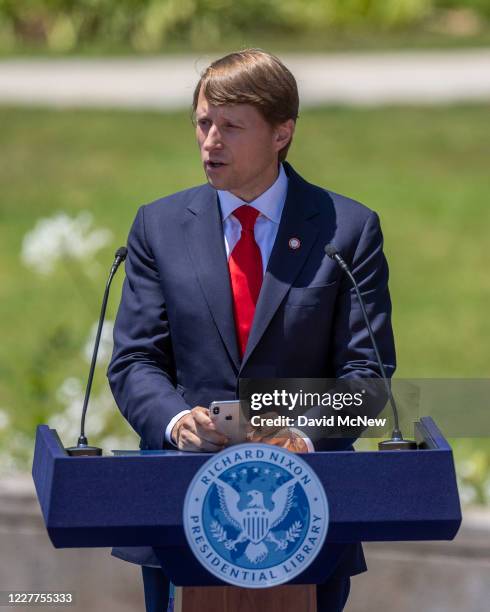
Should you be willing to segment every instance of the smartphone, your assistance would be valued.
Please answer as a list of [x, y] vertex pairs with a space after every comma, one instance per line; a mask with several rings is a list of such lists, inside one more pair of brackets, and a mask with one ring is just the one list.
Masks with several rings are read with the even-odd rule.
[[238, 444], [242, 443], [246, 441], [246, 423], [244, 418], [240, 409], [240, 402], [237, 400], [228, 400], [226, 401], [213, 401], [209, 406], [210, 417], [218, 430], [230, 439], [229, 445]]

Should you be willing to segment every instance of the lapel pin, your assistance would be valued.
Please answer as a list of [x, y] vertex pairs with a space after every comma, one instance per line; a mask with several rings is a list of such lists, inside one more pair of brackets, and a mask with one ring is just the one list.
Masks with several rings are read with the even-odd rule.
[[296, 250], [300, 248], [301, 244], [300, 239], [296, 237], [293, 237], [289, 239], [289, 248], [293, 250]]

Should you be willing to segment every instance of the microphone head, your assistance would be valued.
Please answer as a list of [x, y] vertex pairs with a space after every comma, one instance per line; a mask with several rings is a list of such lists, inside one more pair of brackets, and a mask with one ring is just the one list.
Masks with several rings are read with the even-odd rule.
[[333, 259], [336, 254], [338, 254], [338, 252], [336, 248], [333, 244], [327, 244], [324, 248], [325, 253], [331, 258]]
[[116, 251], [115, 256], [115, 258], [120, 260], [121, 262], [125, 260], [127, 256], [128, 251], [126, 247], [121, 247]]

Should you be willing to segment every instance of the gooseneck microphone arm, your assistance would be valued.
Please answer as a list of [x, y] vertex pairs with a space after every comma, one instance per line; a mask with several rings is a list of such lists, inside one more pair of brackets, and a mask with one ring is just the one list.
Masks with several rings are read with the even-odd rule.
[[394, 426], [391, 439], [390, 440], [379, 443], [379, 450], [407, 450], [416, 448], [416, 442], [409, 440], [405, 440], [401, 432], [399, 424], [398, 409], [387, 378], [386, 373], [372, 329], [362, 296], [360, 292], [359, 287], [349, 267], [334, 245], [328, 244], [324, 249], [326, 254], [337, 263], [349, 278], [357, 296], [363, 316], [375, 354], [392, 410], [394, 421]]
[[362, 297], [357, 283], [347, 264], [333, 245], [326, 245], [325, 250], [327, 255], [336, 261], [349, 278], [356, 292], [364, 319], [375, 353], [377, 360], [385, 385], [393, 412], [394, 420], [394, 428], [393, 437], [401, 437], [397, 406], [387, 381], [386, 371], [382, 362], [377, 344], [372, 329], [365, 307], [364, 301]]
[[69, 455], [73, 456], [94, 455], [102, 455], [102, 449], [89, 446], [87, 438], [85, 435], [85, 421], [88, 404], [90, 396], [101, 336], [106, 310], [111, 284], [119, 266], [126, 259], [127, 253], [126, 247], [120, 247], [115, 254], [115, 258], [110, 270], [103, 297], [99, 319], [92, 357], [82, 410], [80, 436], [76, 447], [71, 447], [66, 449]]

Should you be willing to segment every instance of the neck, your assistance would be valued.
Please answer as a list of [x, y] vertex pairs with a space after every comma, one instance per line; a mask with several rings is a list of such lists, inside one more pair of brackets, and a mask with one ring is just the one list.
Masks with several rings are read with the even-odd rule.
[[274, 163], [253, 183], [238, 189], [231, 189], [230, 192], [231, 193], [242, 200], [248, 203], [255, 200], [272, 186], [279, 176], [279, 163]]

